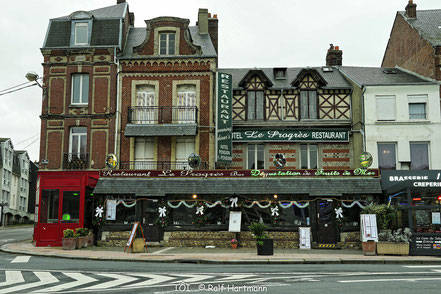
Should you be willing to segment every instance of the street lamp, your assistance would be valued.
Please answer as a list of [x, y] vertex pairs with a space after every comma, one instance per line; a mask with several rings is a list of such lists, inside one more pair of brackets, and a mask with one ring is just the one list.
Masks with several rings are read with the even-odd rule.
[[31, 82], [34, 81], [41, 89], [42, 87], [42, 85], [38, 82], [38, 78], [39, 80], [40, 78], [37, 73], [30, 71], [32, 72], [28, 72], [25, 76], [27, 80]]

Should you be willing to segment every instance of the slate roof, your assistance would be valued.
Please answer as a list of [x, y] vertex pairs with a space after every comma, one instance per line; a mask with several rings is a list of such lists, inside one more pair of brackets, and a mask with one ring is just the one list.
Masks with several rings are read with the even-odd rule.
[[11, 139], [9, 138], [0, 138], [0, 143], [6, 142], [7, 141]]
[[124, 132], [126, 137], [140, 137], [163, 136], [179, 136], [190, 135], [194, 136], [197, 132], [197, 124], [127, 124]]
[[[221, 68], [217, 70], [220, 72], [227, 73], [233, 75], [233, 88], [240, 88], [239, 84], [243, 77], [251, 70], [262, 70], [266, 76], [270, 79], [273, 84], [272, 88], [278, 89], [285, 88], [292, 88], [291, 84], [296, 78], [302, 69], [307, 69], [308, 67], [303, 68], [300, 67], [296, 68], [287, 68], [286, 79], [275, 79], [274, 74], [274, 68]], [[347, 89], [352, 88], [351, 86], [337, 69], [334, 67], [332, 72], [324, 72], [322, 67], [311, 67], [312, 69], [316, 69], [321, 76], [326, 80], [327, 84], [328, 85], [322, 88], [342, 88]]]
[[[435, 82], [431, 82], [418, 77], [418, 76], [408, 73], [397, 68], [366, 67], [348, 67], [344, 66], [339, 68], [340, 71], [351, 79], [360, 86], [371, 86], [375, 85], [379, 86], [384, 85], [421, 85], [436, 84]], [[395, 74], [391, 73], [388, 74], [384, 72], [395, 72]]]
[[[130, 28], [129, 35], [127, 40], [126, 45], [121, 56], [119, 57], [120, 59], [145, 58], [145, 56], [140, 56], [133, 53], [133, 48], [138, 46], [142, 44], [146, 38], [147, 28]], [[217, 55], [209, 34], [199, 35], [199, 30], [197, 26], [189, 26], [189, 31], [193, 44], [201, 47], [202, 51], [201, 57], [216, 57]], [[179, 57], [178, 55], [175, 57]]]
[[416, 19], [411, 18], [407, 18], [404, 11], [397, 12], [402, 15], [405, 20], [413, 27], [417, 30], [420, 35], [434, 46], [441, 46], [441, 28], [439, 28], [441, 25], [441, 10], [439, 9], [437, 10], [417, 10], [416, 14]]
[[303, 179], [269, 178], [264, 179], [260, 178], [237, 179], [225, 178], [176, 179], [168, 178], [109, 178], [101, 177], [98, 182], [94, 190], [95, 194], [134, 194], [137, 196], [164, 196], [167, 194], [219, 194], [223, 195], [236, 194], [292, 194], [297, 194], [315, 196], [341, 196], [345, 194], [378, 194], [382, 193], [380, 179], [374, 178], [356, 178], [334, 179], [336, 178], [315, 179], [307, 178]]
[[[90, 47], [109, 46], [118, 46], [120, 43], [120, 27], [121, 25], [120, 20], [124, 18], [125, 13], [127, 10], [127, 2], [94, 10], [87, 12], [93, 15], [92, 32], [90, 43]], [[57, 18], [51, 19], [49, 25], [47, 35], [44, 43], [43, 48], [57, 48], [70, 47], [71, 33], [71, 19], [69, 15]]]

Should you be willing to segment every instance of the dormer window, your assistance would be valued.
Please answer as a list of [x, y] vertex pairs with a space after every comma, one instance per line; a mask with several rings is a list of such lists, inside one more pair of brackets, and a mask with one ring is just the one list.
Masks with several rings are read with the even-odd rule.
[[160, 55], [175, 55], [175, 42], [176, 34], [173, 32], [169, 33], [160, 33], [159, 51]]
[[286, 79], [286, 74], [287, 68], [274, 68], [273, 71], [274, 71], [274, 75], [275, 79]]
[[88, 23], [86, 22], [76, 22], [75, 25], [74, 30], [75, 28], [74, 35], [75, 45], [88, 45], [88, 39], [89, 41], [88, 34]]

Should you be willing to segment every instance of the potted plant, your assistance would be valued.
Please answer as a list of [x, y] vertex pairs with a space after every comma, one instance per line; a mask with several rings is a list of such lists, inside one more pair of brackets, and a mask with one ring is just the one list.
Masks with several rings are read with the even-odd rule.
[[391, 226], [392, 222], [396, 216], [396, 209], [393, 207], [389, 205], [383, 204], [373, 204], [368, 206], [367, 206], [362, 210], [361, 214], [375, 214], [376, 216], [378, 229], [383, 230], [387, 230], [391, 229]]
[[94, 244], [94, 236], [92, 231], [88, 229], [87, 228], [88, 232], [88, 236], [87, 234], [88, 239], [87, 243], [87, 247], [92, 247]]
[[233, 249], [237, 249], [238, 245], [238, 243], [237, 239], [233, 238], [233, 240], [232, 238], [230, 242], [231, 244], [231, 248]]
[[380, 233], [378, 237], [379, 241], [377, 245], [377, 253], [383, 255], [387, 254], [394, 255], [409, 255], [409, 243], [411, 239], [412, 234], [409, 228], [402, 229], [400, 228], [393, 232], [394, 233], [388, 232]]
[[262, 223], [258, 222], [254, 222], [248, 227], [254, 236], [256, 240], [257, 252], [258, 255], [272, 255], [274, 254], [273, 245], [273, 239], [269, 238], [265, 231], [268, 228]]
[[76, 240], [74, 236], [74, 231], [71, 229], [67, 229], [63, 231], [62, 246], [63, 250], [74, 250], [76, 247]]
[[85, 248], [87, 247], [88, 239], [88, 229], [82, 228], [77, 228], [75, 231], [78, 237], [78, 248]]

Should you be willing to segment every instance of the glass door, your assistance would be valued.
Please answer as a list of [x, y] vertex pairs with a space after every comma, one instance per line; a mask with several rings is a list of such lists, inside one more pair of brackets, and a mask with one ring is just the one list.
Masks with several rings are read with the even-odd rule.
[[39, 227], [40, 241], [45, 242], [57, 242], [58, 237], [59, 225], [60, 195], [60, 190], [56, 189], [42, 189], [41, 199], [39, 217]]

